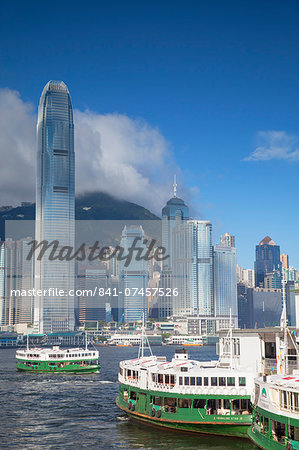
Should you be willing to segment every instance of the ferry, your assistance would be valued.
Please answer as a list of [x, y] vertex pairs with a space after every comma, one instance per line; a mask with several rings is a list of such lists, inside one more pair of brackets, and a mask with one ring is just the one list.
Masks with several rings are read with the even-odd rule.
[[182, 346], [197, 346], [195, 347], [199, 346], [203, 346], [202, 338], [197, 340], [191, 339], [187, 339], [182, 342]]
[[100, 367], [99, 362], [99, 352], [96, 350], [88, 350], [86, 341], [85, 349], [81, 348], [67, 349], [62, 349], [58, 346], [53, 346], [53, 348], [29, 348], [28, 337], [27, 335], [27, 348], [18, 350], [16, 352], [16, 367], [18, 371], [57, 373], [82, 373], [99, 372]]
[[294, 340], [288, 329], [286, 294], [286, 282], [283, 278], [282, 283], [282, 298], [283, 306], [281, 318], [281, 328], [284, 332], [284, 339], [280, 346], [281, 350], [280, 356], [277, 360], [277, 375], [265, 375], [255, 380], [255, 387], [252, 395], [253, 415], [252, 425], [248, 431], [249, 436], [253, 442], [261, 448], [267, 450], [278, 450], [282, 449], [293, 450], [299, 450], [299, 371], [295, 369], [290, 374], [289, 365], [288, 342], [288, 335], [294, 347], [297, 358], [299, 354], [297, 344]]
[[297, 376], [268, 375], [255, 380], [255, 387], [252, 400], [253, 404], [253, 423], [248, 432], [249, 436], [256, 445], [263, 449], [270, 450], [278, 450], [282, 449], [295, 450], [299, 450], [299, 372]]
[[144, 346], [146, 336], [141, 341], [141, 348], [137, 359], [127, 360], [120, 362], [119, 373], [119, 393], [116, 400], [117, 406], [128, 414], [132, 418], [171, 429], [218, 435], [248, 438], [247, 432], [251, 423], [252, 413], [250, 400], [254, 385], [254, 378], [258, 375], [250, 370], [242, 370], [234, 368], [231, 351], [231, 359], [230, 364], [224, 364], [221, 360], [212, 362], [201, 362], [189, 359], [187, 349], [183, 348], [177, 349], [171, 361], [166, 361], [166, 357], [154, 356], [150, 349], [150, 356], [144, 356]]

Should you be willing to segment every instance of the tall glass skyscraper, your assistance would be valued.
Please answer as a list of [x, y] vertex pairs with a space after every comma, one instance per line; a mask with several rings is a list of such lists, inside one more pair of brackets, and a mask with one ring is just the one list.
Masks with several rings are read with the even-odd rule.
[[[75, 168], [73, 115], [70, 95], [67, 86], [61, 81], [49, 81], [44, 88], [39, 103], [37, 130], [37, 173], [36, 196], [36, 232], [35, 239], [39, 242], [45, 240], [50, 242], [54, 240], [59, 241], [59, 248], [66, 246], [74, 248], [75, 208]], [[58, 260], [50, 261], [48, 251], [41, 260], [35, 259], [35, 288], [43, 291], [53, 287], [65, 292], [64, 296], [44, 295], [35, 298], [34, 319], [36, 330], [42, 333], [74, 330], [74, 297], [69, 295], [70, 290], [75, 289], [74, 261]]]
[[230, 316], [230, 309], [233, 316], [237, 317], [237, 279], [236, 264], [237, 260], [235, 247], [229, 246], [216, 245], [214, 248], [214, 284], [215, 306], [215, 316]]
[[214, 313], [213, 288], [213, 259], [212, 236], [212, 226], [209, 221], [197, 220], [188, 220], [175, 228], [173, 232], [173, 288], [178, 288], [178, 295], [173, 297], [173, 314], [178, 316], [193, 315], [199, 315], [212, 316]]
[[[137, 254], [137, 250], [135, 250], [131, 261], [126, 268], [124, 260], [119, 262], [120, 305], [124, 315], [124, 320], [125, 322], [142, 320], [142, 316], [146, 321], [148, 317], [148, 297], [146, 294], [146, 289], [148, 286], [149, 275], [148, 266], [148, 262], [144, 260], [140, 260], [136, 259]], [[146, 249], [144, 242], [145, 236], [143, 228], [140, 226], [131, 225], [133, 226], [125, 226], [122, 232], [120, 245], [124, 250], [125, 255], [129, 253], [129, 250], [136, 238], [139, 239], [138, 243], [138, 247], [143, 248], [143, 253], [145, 253]]]
[[281, 271], [280, 251], [280, 247], [267, 235], [256, 247], [255, 275], [255, 281], [256, 287], [264, 287], [264, 279], [267, 273], [271, 273], [275, 271]]

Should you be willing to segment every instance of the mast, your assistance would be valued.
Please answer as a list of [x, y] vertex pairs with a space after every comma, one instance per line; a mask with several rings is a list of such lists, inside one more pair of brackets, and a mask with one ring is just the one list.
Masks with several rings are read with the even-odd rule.
[[87, 335], [86, 329], [85, 331], [85, 350], [88, 350], [88, 346]]
[[177, 196], [177, 186], [176, 179], [176, 175], [174, 175], [174, 179], [173, 188], [174, 188], [173, 195], [175, 199]]
[[282, 311], [280, 323], [281, 327], [281, 329], [283, 332], [283, 365], [282, 369], [283, 371], [283, 375], [287, 375], [288, 373], [288, 324], [287, 315], [286, 294], [286, 284], [287, 282], [283, 273], [282, 278]]
[[233, 343], [232, 324], [232, 320], [231, 307], [230, 310], [230, 322], [229, 331], [230, 349], [230, 367], [232, 370], [233, 366]]
[[[145, 332], [144, 313], [143, 311], [142, 316], [142, 323], [141, 334], [141, 338], [138, 355], [138, 358], [143, 358], [144, 356], [144, 352], [145, 348], [148, 348], [151, 356], [153, 356], [152, 352], [147, 336]], [[146, 342], [146, 346], [144, 345]]]

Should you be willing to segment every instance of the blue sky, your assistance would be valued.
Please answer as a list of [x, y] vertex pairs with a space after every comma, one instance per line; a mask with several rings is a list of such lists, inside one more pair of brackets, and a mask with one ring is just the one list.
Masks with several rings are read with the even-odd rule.
[[[152, 203], [146, 196], [145, 205], [158, 210], [164, 205], [154, 187], [155, 180], [164, 177], [165, 186], [171, 184], [171, 172], [177, 171], [183, 195], [187, 198], [194, 216], [212, 220], [215, 242], [221, 233], [228, 232], [236, 235], [238, 262], [245, 267], [253, 267], [255, 245], [268, 233], [290, 257], [290, 263], [299, 269], [299, 243], [297, 237], [299, 213], [297, 205], [299, 157], [298, 105], [299, 5], [297, 1], [182, 1], [56, 2], [45, 3], [16, 1], [1, 7], [0, 48], [0, 87], [19, 91], [18, 107], [27, 109], [22, 113], [34, 118], [43, 85], [50, 79], [63, 79], [69, 87], [84, 137], [83, 122], [88, 120], [89, 133], [94, 122], [101, 132], [105, 126], [107, 142], [114, 128], [131, 130], [134, 144], [147, 141], [142, 154], [145, 160], [152, 144], [161, 150], [163, 163], [158, 162], [158, 154], [151, 160], [149, 177], [141, 161], [131, 169], [150, 183], [143, 186], [153, 190]], [[132, 190], [124, 191], [124, 197], [143, 203], [131, 193], [136, 189], [132, 184]], [[8, 146], [2, 146], [1, 159], [5, 161]], [[10, 194], [0, 182], [3, 199]], [[126, 152], [126, 145], [122, 144], [119, 151]], [[155, 175], [155, 163], [159, 167]]]

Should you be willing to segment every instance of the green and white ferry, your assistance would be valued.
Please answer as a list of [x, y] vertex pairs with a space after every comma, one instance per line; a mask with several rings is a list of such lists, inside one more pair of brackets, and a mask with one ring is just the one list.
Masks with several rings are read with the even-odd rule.
[[[229, 364], [222, 364], [221, 360], [213, 362], [201, 362], [189, 359], [187, 349], [176, 350], [174, 357], [171, 361], [166, 361], [166, 358], [152, 355], [148, 357], [144, 356], [143, 345], [137, 359], [121, 361], [119, 371], [119, 393], [116, 400], [117, 406], [135, 419], [172, 429], [218, 435], [241, 437], [248, 438], [247, 431], [251, 423], [251, 405], [250, 400], [254, 385], [254, 379], [258, 373], [248, 370], [240, 370], [233, 367], [233, 361]], [[146, 336], [141, 342], [146, 342]]]
[[58, 346], [53, 346], [53, 348], [29, 348], [27, 337], [27, 349], [16, 350], [16, 368], [20, 371], [36, 372], [59, 373], [82, 373], [99, 372], [100, 367], [99, 362], [99, 352], [96, 350], [88, 350], [86, 341], [85, 349], [81, 348], [62, 349]]
[[255, 388], [252, 395], [253, 415], [253, 421], [248, 433], [253, 442], [261, 448], [268, 450], [278, 450], [282, 449], [295, 450], [299, 450], [299, 370], [294, 370], [290, 375], [289, 364], [289, 356], [295, 357], [288, 354], [288, 335], [292, 342], [298, 358], [298, 351], [297, 344], [294, 340], [289, 332], [287, 321], [286, 292], [285, 287], [286, 281], [282, 280], [282, 293], [283, 307], [281, 319], [281, 327], [284, 332], [284, 341], [281, 346], [281, 351], [280, 356], [277, 361], [277, 369], [278, 375], [266, 375], [255, 380]]
[[268, 450], [292, 449], [299, 450], [299, 374], [295, 376], [269, 375], [255, 380], [255, 389], [253, 397], [253, 424], [248, 432], [250, 437], [260, 448]]

